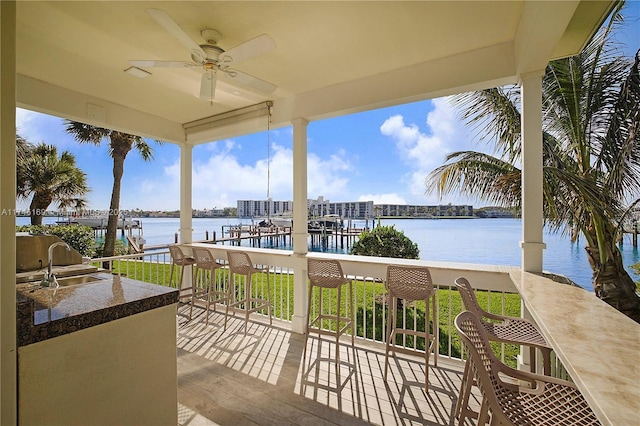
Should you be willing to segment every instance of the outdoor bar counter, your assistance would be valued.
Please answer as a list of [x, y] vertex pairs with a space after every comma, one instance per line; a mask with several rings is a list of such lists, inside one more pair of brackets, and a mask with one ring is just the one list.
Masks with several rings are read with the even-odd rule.
[[[18, 350], [18, 421], [20, 425], [43, 424], [177, 424], [176, 314], [178, 297], [178, 290], [105, 273], [99, 273], [100, 279], [89, 283], [52, 288], [40, 287], [38, 283], [20, 283], [16, 285], [17, 297], [16, 327]], [[140, 410], [151, 405], [154, 410]]]
[[640, 367], [637, 360], [640, 355], [640, 325], [600, 300], [591, 292], [572, 286], [558, 283], [531, 273], [511, 273], [511, 277], [531, 315], [540, 328], [543, 334], [603, 425], [640, 425]]
[[16, 298], [17, 306], [16, 317], [17, 345], [23, 346], [102, 324], [118, 319], [178, 302], [178, 293], [177, 289], [147, 283], [123, 277], [111, 275], [105, 272], [93, 275], [103, 278], [83, 285], [61, 286], [56, 289], [42, 287], [37, 283], [20, 283], [16, 285]]

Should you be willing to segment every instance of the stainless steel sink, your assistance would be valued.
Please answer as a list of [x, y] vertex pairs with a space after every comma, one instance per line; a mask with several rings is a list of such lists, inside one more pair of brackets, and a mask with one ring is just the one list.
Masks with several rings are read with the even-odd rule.
[[107, 274], [88, 274], [86, 275], [81, 275], [66, 277], [58, 278], [57, 281], [60, 286], [70, 286], [91, 283], [106, 280], [112, 277]]

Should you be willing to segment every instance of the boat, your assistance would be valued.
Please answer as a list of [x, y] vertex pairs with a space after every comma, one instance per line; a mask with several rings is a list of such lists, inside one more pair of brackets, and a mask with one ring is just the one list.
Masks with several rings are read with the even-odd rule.
[[308, 230], [339, 230], [343, 228], [344, 224], [343, 219], [339, 215], [335, 214], [328, 214], [321, 217], [315, 218], [308, 221]]
[[253, 220], [261, 227], [291, 228], [293, 225], [293, 219], [291, 214], [284, 213], [286, 214], [278, 214], [260, 218], [254, 218]]

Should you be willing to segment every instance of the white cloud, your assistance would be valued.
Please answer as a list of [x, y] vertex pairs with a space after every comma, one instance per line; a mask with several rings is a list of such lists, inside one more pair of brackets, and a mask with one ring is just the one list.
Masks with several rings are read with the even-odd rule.
[[173, 165], [164, 168], [164, 174], [161, 176], [150, 176], [138, 182], [135, 188], [130, 187], [128, 190], [121, 193], [121, 201], [120, 205], [124, 208], [140, 208], [146, 210], [158, 210], [165, 211], [178, 210], [180, 206], [179, 175], [179, 161]]
[[338, 196], [342, 198], [347, 191], [349, 182], [347, 175], [354, 169], [351, 164], [346, 158], [345, 152], [341, 149], [336, 154], [332, 154], [328, 159], [323, 159], [314, 154], [308, 154], [307, 175], [308, 176], [307, 185], [308, 198], [316, 198], [319, 196], [323, 196], [327, 199]]
[[426, 121], [433, 135], [445, 139], [445, 144], [460, 131], [457, 128], [460, 124], [456, 117], [456, 112], [454, 108], [451, 104], [449, 99], [449, 97], [434, 99], [432, 102], [434, 109], [428, 113]]
[[[395, 115], [386, 120], [380, 128], [382, 134], [393, 139], [402, 158], [410, 167], [425, 171], [429, 171], [442, 162], [447, 152], [446, 145], [446, 139], [451, 134], [450, 127], [443, 123], [439, 123], [436, 127], [430, 130], [446, 130], [442, 134], [433, 132], [430, 136], [420, 131], [417, 125], [413, 124], [405, 124], [403, 116]], [[429, 117], [433, 113], [431, 111], [427, 117], [427, 122], [431, 121]]]
[[28, 137], [22, 134], [23, 131], [28, 131], [29, 123], [33, 120], [36, 113], [28, 110], [17, 108], [16, 111], [16, 127], [17, 133], [26, 138]]
[[447, 98], [432, 99], [433, 109], [427, 114], [425, 122], [426, 127], [423, 131], [416, 123], [406, 123], [404, 117], [400, 115], [391, 116], [380, 127], [381, 134], [390, 138], [395, 144], [397, 151], [409, 170], [402, 176], [400, 183], [405, 185], [407, 195], [413, 200], [421, 200], [418, 202], [438, 202], [436, 194], [425, 197], [425, 179], [432, 170], [444, 163], [446, 155], [455, 151], [472, 149], [470, 145], [471, 138], [465, 126], [456, 118], [456, 111]]
[[[275, 200], [293, 200], [293, 155], [292, 150], [277, 144], [272, 144], [270, 166], [266, 158], [260, 158], [251, 163], [242, 164], [242, 147], [230, 140], [223, 143], [211, 144], [194, 155], [192, 181], [192, 206], [197, 209], [210, 208], [235, 207], [238, 199], [265, 199], [267, 195], [267, 187], [269, 186], [269, 196]], [[329, 158], [323, 159], [314, 154], [308, 154], [308, 193], [313, 197], [324, 195], [328, 198], [343, 193], [349, 182], [347, 175], [351, 169], [350, 163], [342, 158], [344, 153], [338, 152]], [[146, 179], [139, 184], [139, 196], [134, 203], [147, 206], [151, 209], [170, 210], [179, 208], [179, 195], [180, 165], [178, 160], [163, 169], [163, 175]], [[270, 170], [269, 185], [267, 183], [268, 170]]]

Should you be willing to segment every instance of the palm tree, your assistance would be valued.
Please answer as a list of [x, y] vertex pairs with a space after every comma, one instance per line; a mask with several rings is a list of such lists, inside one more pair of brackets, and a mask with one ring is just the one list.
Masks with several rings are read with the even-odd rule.
[[145, 161], [149, 161], [153, 158], [152, 149], [149, 145], [142, 137], [73, 121], [66, 119], [66, 129], [67, 133], [72, 134], [79, 143], [89, 143], [99, 146], [103, 139], [109, 139], [109, 154], [113, 160], [113, 174], [114, 180], [109, 209], [109, 213], [103, 255], [106, 257], [114, 255], [119, 213], [119, 208], [121, 188], [121, 182], [124, 171], [124, 162], [128, 153], [133, 149], [137, 150]]
[[16, 135], [16, 155], [18, 162], [21, 158], [22, 159], [28, 155], [30, 151], [33, 147], [33, 145], [24, 138], [19, 135]]
[[21, 149], [17, 157], [17, 167], [18, 183], [17, 194], [18, 198], [26, 198], [33, 195], [30, 205], [30, 221], [32, 225], [41, 225], [43, 216], [52, 202], [57, 201], [59, 208], [72, 207], [76, 208], [84, 204], [83, 196], [89, 192], [85, 173], [76, 166], [75, 157], [70, 152], [65, 151], [58, 157], [57, 147], [43, 143], [31, 147], [24, 139], [20, 138], [16, 140], [20, 145]]
[[[619, 226], [625, 214], [639, 202], [640, 180], [640, 50], [634, 60], [620, 55], [611, 38], [612, 31], [622, 22], [620, 2], [607, 23], [579, 56], [549, 62], [543, 81], [543, 205], [545, 220], [552, 229], [570, 234], [574, 240], [581, 234], [585, 238], [588, 257], [593, 273], [593, 287], [597, 296], [640, 323], [640, 299], [635, 290], [635, 284], [624, 267], [617, 243], [621, 230]], [[496, 140], [496, 156], [470, 151], [449, 154], [444, 164], [431, 172], [426, 181], [427, 192], [437, 191], [442, 194], [458, 191], [509, 207], [519, 207], [521, 200], [521, 172], [520, 168], [521, 138], [520, 114], [518, 109], [520, 92], [517, 87], [505, 87], [464, 94], [454, 98], [455, 104], [461, 108], [463, 120], [480, 130], [480, 139], [492, 138]]]
[[[20, 165], [23, 160], [27, 157], [33, 148], [33, 145], [24, 138], [19, 135], [16, 135], [16, 162], [18, 166]], [[19, 194], [24, 191], [24, 187], [26, 183], [25, 180], [24, 172], [21, 168], [17, 166], [17, 193]]]

